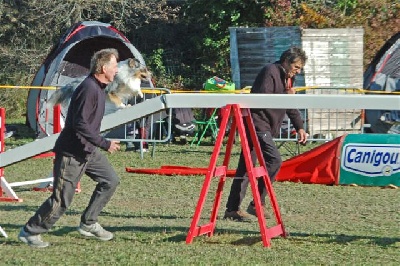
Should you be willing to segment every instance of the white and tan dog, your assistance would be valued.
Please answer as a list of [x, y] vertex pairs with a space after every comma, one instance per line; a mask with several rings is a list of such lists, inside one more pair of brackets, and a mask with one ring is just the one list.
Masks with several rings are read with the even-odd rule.
[[[141, 90], [141, 81], [144, 80], [150, 81], [151, 75], [146, 66], [142, 65], [137, 59], [130, 58], [118, 63], [118, 72], [113, 81], [109, 84], [107, 86], [105, 90], [107, 94], [105, 109], [105, 115], [116, 112], [118, 110], [127, 107], [126, 102], [130, 99], [135, 96], [143, 97], [143, 94]], [[47, 107], [51, 109], [54, 105], [61, 104], [65, 108], [68, 106], [73, 92], [85, 77], [81, 77], [55, 91], [51, 96], [47, 102]]]

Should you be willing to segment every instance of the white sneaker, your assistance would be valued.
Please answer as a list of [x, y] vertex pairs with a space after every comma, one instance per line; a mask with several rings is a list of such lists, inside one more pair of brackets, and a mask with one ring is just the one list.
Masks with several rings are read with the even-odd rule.
[[80, 234], [87, 237], [95, 237], [100, 240], [104, 241], [108, 241], [112, 239], [114, 237], [112, 233], [106, 230], [98, 223], [92, 224], [93, 225], [88, 225], [84, 224], [81, 222], [79, 227], [77, 229]]
[[42, 248], [47, 247], [50, 245], [49, 242], [45, 242], [41, 240], [41, 238], [40, 234], [36, 235], [33, 235], [28, 232], [27, 233], [24, 229], [24, 227], [22, 227], [18, 236], [18, 239], [23, 242], [27, 244], [32, 247]]

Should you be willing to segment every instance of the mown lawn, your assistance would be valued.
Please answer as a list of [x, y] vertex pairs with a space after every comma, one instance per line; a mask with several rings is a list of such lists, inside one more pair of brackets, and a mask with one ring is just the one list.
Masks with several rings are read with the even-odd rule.
[[[205, 176], [168, 176], [127, 173], [124, 167], [157, 168], [163, 165], [179, 165], [197, 167], [207, 167], [213, 147], [209, 144], [192, 149], [187, 145], [157, 144], [154, 158], [147, 152], [142, 160], [138, 153], [122, 151], [108, 156], [121, 178], [121, 185], [100, 218], [100, 223], [115, 234], [116, 238], [108, 243], [84, 239], [74, 229], [79, 223], [80, 215], [89, 200], [94, 184], [86, 175], [81, 182], [82, 192], [77, 194], [71, 207], [48, 234], [42, 236], [53, 245], [46, 249], [34, 249], [20, 243], [17, 238], [20, 228], [48, 196], [50, 192], [36, 192], [32, 190], [33, 185], [14, 188], [18, 196], [24, 200], [20, 203], [0, 202], [0, 224], [9, 235], [7, 239], [0, 237], [0, 265], [220, 265], [374, 265], [400, 265], [400, 195], [398, 189], [386, 189], [375, 187], [330, 186], [293, 183], [275, 183], [274, 187], [285, 227], [289, 234], [287, 238], [278, 237], [273, 239], [271, 248], [266, 248], [262, 245], [258, 223], [240, 223], [218, 219], [215, 235], [211, 237], [202, 236], [195, 238], [192, 244], [186, 244], [186, 238], [202, 185]], [[28, 180], [46, 177], [51, 171], [52, 158], [26, 160], [5, 168], [5, 177], [8, 182]], [[201, 223], [207, 223], [217, 179], [212, 184], [202, 216]], [[229, 178], [226, 183], [219, 215], [222, 217], [231, 182]], [[234, 169], [238, 158], [239, 149], [235, 146], [230, 165]], [[251, 194], [249, 189], [243, 208], [247, 207]], [[274, 221], [267, 220], [267, 226]]]

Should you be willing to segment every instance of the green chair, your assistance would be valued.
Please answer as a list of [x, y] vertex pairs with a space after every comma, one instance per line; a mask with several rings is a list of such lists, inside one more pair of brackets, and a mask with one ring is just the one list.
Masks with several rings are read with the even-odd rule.
[[196, 126], [196, 132], [191, 142], [190, 147], [194, 145], [199, 146], [202, 141], [206, 135], [207, 132], [210, 133], [212, 139], [215, 141], [217, 137], [219, 129], [218, 127], [217, 118], [217, 112], [218, 108], [215, 108], [210, 115], [207, 115], [206, 109], [203, 113], [203, 117], [202, 120], [196, 120], [194, 121]]

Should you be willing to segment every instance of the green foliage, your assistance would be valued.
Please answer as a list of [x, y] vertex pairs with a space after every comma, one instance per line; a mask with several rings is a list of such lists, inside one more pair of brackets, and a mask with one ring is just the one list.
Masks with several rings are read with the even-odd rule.
[[[95, 20], [111, 24], [123, 32], [128, 32], [145, 24], [155, 17], [160, 20], [167, 20], [174, 14], [170, 9], [164, 10], [165, 1], [154, 0], [144, 1], [105, 1], [101, 0], [87, 1], [73, 0], [63, 1], [41, 0], [32, 0], [30, 1], [4, 1], [0, 8], [0, 68], [4, 73], [0, 78], [0, 84], [16, 85], [25, 86], [29, 85], [40, 66], [54, 45], [70, 26], [79, 21], [86, 20]], [[9, 117], [21, 117], [21, 112], [16, 110], [15, 106], [25, 106], [26, 97], [10, 97], [0, 90], [2, 97], [10, 100], [6, 102], [1, 101], [1, 105], [7, 108]]]
[[147, 63], [153, 65], [152, 70], [160, 76], [166, 75], [166, 69], [163, 62], [163, 56], [164, 50], [161, 48], [156, 50], [146, 59]]
[[25, 99], [27, 99], [28, 94], [28, 90], [26, 89], [15, 88], [12, 84], [9, 83], [10, 78], [18, 80], [23, 80], [27, 77], [24, 77], [24, 73], [0, 73], [0, 85], [5, 86], [12, 85], [7, 88], [0, 88], [0, 107], [6, 108], [6, 114], [7, 118], [20, 117], [24, 116], [26, 112], [26, 103]]
[[175, 64], [175, 66], [167, 65], [169, 66], [164, 65], [171, 60], [170, 54], [163, 49], [160, 48], [152, 52], [149, 56], [145, 57], [146, 63], [152, 71], [153, 75], [153, 80], [154, 84], [158, 87], [164, 87], [170, 89], [178, 90], [187, 89], [191, 85], [194, 87], [199, 84], [194, 84], [192, 83], [194, 79], [189, 79], [184, 77], [190, 76], [190, 72], [192, 71], [191, 67], [183, 62], [179, 62], [174, 59], [172, 64]]
[[364, 67], [366, 67], [372, 60], [376, 53], [390, 37], [399, 31], [400, 17], [400, 3], [397, 1], [385, 0], [387, 1], [375, 0], [368, 0], [364, 1], [359, 1], [352, 13], [347, 16], [342, 16], [336, 20], [336, 27], [363, 27], [364, 31]]
[[356, 8], [359, 1], [357, 0], [338, 0], [337, 2], [337, 6], [341, 11], [342, 9], [343, 14], [348, 15], [352, 12], [351, 11], [355, 9]]
[[188, 0], [183, 8], [184, 14], [184, 18], [189, 27], [195, 26], [197, 34], [195, 39], [197, 51], [196, 58], [201, 64], [202, 68], [208, 72], [210, 76], [217, 75], [229, 80], [230, 74], [230, 59], [229, 27], [246, 26], [260, 26], [262, 22], [262, 6], [255, 1], [228, 0], [215, 2], [200, 0]]

